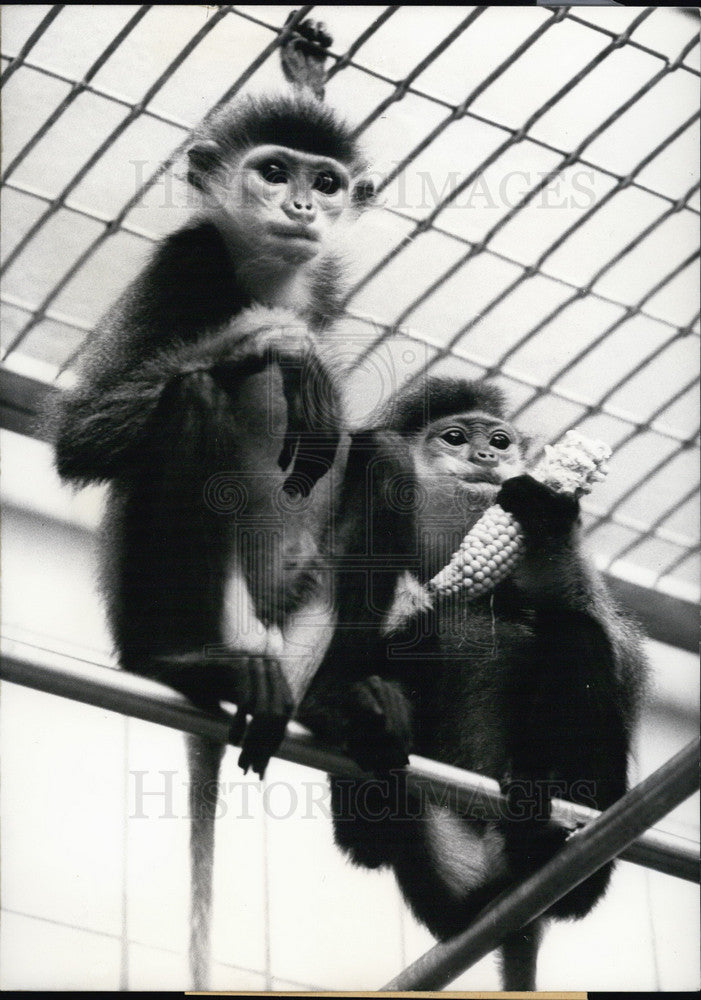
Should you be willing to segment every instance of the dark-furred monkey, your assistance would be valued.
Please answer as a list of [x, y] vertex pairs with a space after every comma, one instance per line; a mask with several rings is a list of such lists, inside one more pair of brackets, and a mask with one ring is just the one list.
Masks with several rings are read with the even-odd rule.
[[[341, 745], [360, 765], [382, 777], [374, 782], [331, 779], [336, 843], [360, 866], [393, 868], [404, 897], [417, 917], [441, 940], [457, 934], [501, 891], [549, 859], [567, 835], [547, 822], [551, 797], [565, 798], [603, 810], [626, 790], [628, 750], [646, 667], [636, 630], [615, 607], [600, 578], [584, 556], [580, 540], [578, 502], [536, 481], [526, 472], [528, 441], [507, 421], [504, 395], [491, 383], [431, 378], [410, 392], [399, 390], [376, 428], [356, 435], [350, 452], [343, 508], [354, 522], [339, 575], [339, 629], [299, 715], [318, 734]], [[401, 624], [408, 595], [417, 607], [417, 593], [445, 565], [484, 510], [496, 503], [514, 515], [524, 529], [524, 553], [512, 574], [485, 595], [469, 601], [464, 590], [434, 598]], [[407, 792], [401, 769], [409, 751], [498, 779], [508, 798], [510, 814], [500, 821], [469, 820], [452, 809], [419, 801]], [[503, 989], [533, 990], [541, 920], [502, 943]], [[581, 917], [589, 911], [609, 883], [610, 863], [550, 908], [547, 917]], [[395, 607], [387, 616], [387, 592], [395, 591]]]
[[[322, 335], [339, 313], [343, 287], [343, 231], [373, 195], [364, 160], [350, 127], [317, 98], [329, 37], [322, 25], [304, 21], [283, 46], [283, 66], [298, 88], [281, 96], [241, 98], [221, 108], [203, 124], [189, 151], [188, 181], [201, 197], [201, 209], [191, 222], [162, 241], [144, 268], [97, 327], [84, 356], [76, 387], [62, 394], [52, 417], [57, 469], [63, 478], [79, 483], [108, 482], [104, 586], [112, 634], [122, 667], [174, 686], [203, 708], [217, 710], [223, 701], [237, 705], [231, 740], [242, 740], [241, 766], [262, 774], [305, 685], [322, 658], [334, 625], [331, 573], [322, 571], [327, 527], [334, 500], [334, 474], [344, 461], [342, 405], [333, 362]], [[196, 986], [205, 987], [215, 800], [201, 789], [217, 779], [223, 746], [193, 737], [190, 742], [193, 878], [196, 887], [191, 948]]]

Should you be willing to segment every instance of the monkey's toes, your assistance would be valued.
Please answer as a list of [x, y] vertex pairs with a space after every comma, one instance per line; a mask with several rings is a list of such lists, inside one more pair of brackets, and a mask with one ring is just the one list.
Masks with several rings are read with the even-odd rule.
[[374, 675], [354, 685], [351, 690], [351, 701], [348, 727], [345, 738], [346, 752], [365, 770], [379, 773], [405, 766], [408, 762], [408, 752], [411, 740], [411, 725], [408, 704], [401, 690], [395, 685]]

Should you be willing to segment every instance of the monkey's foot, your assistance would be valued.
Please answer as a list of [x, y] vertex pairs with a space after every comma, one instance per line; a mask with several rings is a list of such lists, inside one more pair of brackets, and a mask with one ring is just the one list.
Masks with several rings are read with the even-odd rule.
[[246, 771], [251, 768], [262, 778], [268, 762], [280, 745], [294, 708], [294, 700], [278, 660], [274, 657], [243, 654], [237, 651], [219, 650], [214, 655], [206, 656], [200, 653], [167, 655], [150, 658], [143, 671], [145, 675], [174, 687], [201, 708], [210, 711], [218, 709], [222, 701], [234, 703], [237, 709], [230, 731], [230, 741], [243, 745], [238, 764]]
[[344, 749], [364, 770], [379, 773], [406, 766], [408, 762], [408, 751], [411, 741], [411, 719], [408, 701], [398, 686], [373, 675], [350, 686], [347, 699], [347, 722], [343, 736]]
[[511, 868], [518, 874], [532, 871], [546, 863], [563, 844], [570, 832], [550, 822], [552, 798], [559, 793], [559, 784], [552, 774], [548, 776], [520, 773], [507, 775], [500, 783], [501, 789], [507, 800], [507, 812], [502, 828], [505, 839], [505, 851]]

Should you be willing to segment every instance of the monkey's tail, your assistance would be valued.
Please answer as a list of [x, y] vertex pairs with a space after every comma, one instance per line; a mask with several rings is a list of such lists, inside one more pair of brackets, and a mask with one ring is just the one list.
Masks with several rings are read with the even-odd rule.
[[206, 990], [209, 986], [214, 848], [215, 819], [217, 806], [219, 770], [225, 747], [222, 743], [191, 735], [186, 737], [190, 780], [189, 791], [190, 825], [190, 929], [189, 956], [190, 970], [193, 989]]
[[508, 936], [500, 945], [501, 957], [502, 989], [507, 992], [535, 991], [537, 957], [543, 929], [542, 921], [536, 920]]

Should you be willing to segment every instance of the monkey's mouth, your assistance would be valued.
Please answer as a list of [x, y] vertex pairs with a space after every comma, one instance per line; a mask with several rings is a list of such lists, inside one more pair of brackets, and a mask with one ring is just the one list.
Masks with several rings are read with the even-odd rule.
[[481, 469], [466, 472], [462, 477], [464, 484], [471, 485], [488, 484], [490, 485], [501, 486], [504, 478], [502, 474], [495, 470], [479, 468]]
[[313, 243], [319, 242], [319, 237], [317, 233], [305, 226], [295, 226], [273, 225], [270, 229], [271, 234], [275, 236], [287, 239], [301, 239]]

